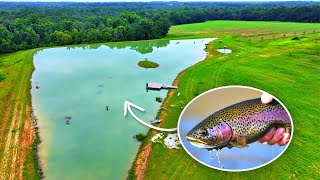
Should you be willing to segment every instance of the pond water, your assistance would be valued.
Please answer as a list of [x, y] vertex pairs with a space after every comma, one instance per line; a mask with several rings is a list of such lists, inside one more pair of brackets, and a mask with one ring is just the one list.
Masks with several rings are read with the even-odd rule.
[[[37, 53], [34, 57], [35, 70], [32, 77], [32, 101], [34, 112], [38, 119], [39, 131], [42, 142], [39, 147], [39, 154], [45, 177], [49, 179], [124, 179], [138, 150], [139, 144], [133, 137], [136, 133], [147, 133], [147, 128], [135, 120], [131, 116], [123, 117], [124, 100], [127, 100], [145, 109], [145, 113], [133, 110], [140, 119], [148, 122], [155, 117], [161, 104], [155, 101], [157, 96], [165, 98], [167, 90], [155, 91], [146, 91], [145, 86], [147, 82], [159, 82], [170, 85], [178, 74], [184, 69], [204, 59], [206, 55], [205, 44], [213, 40], [211, 39], [177, 40], [168, 41], [164, 40], [154, 41], [119, 43], [112, 43], [105, 45], [68, 47], [46, 49]], [[136, 63], [146, 58], [158, 63], [160, 67], [153, 69], [146, 69], [139, 67]], [[66, 124], [66, 116], [71, 116], [70, 124]]]
[[217, 51], [221, 53], [226, 54], [232, 53], [232, 50], [230, 49], [217, 49]]

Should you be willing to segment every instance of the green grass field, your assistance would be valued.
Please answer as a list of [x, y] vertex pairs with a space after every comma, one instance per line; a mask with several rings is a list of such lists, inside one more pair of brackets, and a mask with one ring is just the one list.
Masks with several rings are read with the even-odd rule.
[[302, 23], [280, 22], [270, 22], [248, 21], [209, 21], [202, 23], [188, 24], [176, 26], [171, 27], [169, 34], [214, 34], [219, 33], [219, 34], [223, 33], [242, 34], [246, 35], [263, 34], [286, 33], [298, 33], [318, 31], [320, 30], [320, 24], [308, 23]]
[[[228, 34], [214, 34], [224, 43], [220, 44], [216, 41], [209, 43], [207, 50], [210, 54], [205, 60], [186, 70], [179, 83], [179, 88], [168, 103], [180, 105], [175, 108], [170, 107], [169, 113], [164, 120], [163, 127], [173, 128], [177, 125], [178, 118], [184, 106], [194, 97], [207, 90], [217, 87], [228, 85], [242, 85], [255, 87], [266, 91], [274, 95], [284, 103], [291, 113], [294, 123], [294, 133], [292, 142], [284, 154], [274, 162], [264, 167], [252, 171], [236, 173], [223, 172], [209, 168], [199, 163], [189, 156], [183, 149], [177, 150], [171, 150], [164, 148], [163, 144], [153, 144], [153, 150], [146, 173], [146, 179], [183, 179], [286, 179], [291, 178], [296, 179], [315, 178], [320, 176], [320, 156], [317, 150], [320, 144], [318, 135], [320, 124], [319, 119], [320, 109], [319, 111], [320, 63], [319, 43], [320, 33], [312, 33], [312, 29], [318, 28], [319, 24], [303, 24], [293, 23], [245, 22], [216, 21], [199, 24], [184, 25], [172, 27], [169, 36], [176, 37], [190, 33], [189, 37], [198, 35], [194, 32], [203, 30], [207, 32], [222, 31], [225, 26], [230, 32], [234, 29], [250, 29], [254, 27], [260, 29], [267, 27], [275, 32], [285, 32], [292, 33], [298, 30], [311, 32], [304, 35], [298, 35], [299, 40], [291, 40], [293, 37], [287, 37], [259, 40], [248, 40], [245, 36]], [[230, 54], [220, 54], [215, 51], [225, 45], [234, 51]]]
[[[153, 144], [153, 151], [146, 174], [146, 179], [203, 179], [221, 178], [226, 179], [249, 179], [258, 178], [263, 179], [309, 178], [320, 177], [320, 157], [316, 150], [320, 145], [317, 132], [320, 126], [319, 119], [319, 102], [320, 96], [318, 92], [320, 83], [319, 52], [319, 33], [312, 33], [318, 28], [320, 24], [296, 23], [245, 22], [229, 21], [214, 21], [200, 24], [173, 26], [165, 39], [178, 39], [208, 37], [218, 37], [224, 41], [220, 45], [215, 42], [210, 43], [207, 50], [210, 54], [207, 59], [186, 70], [179, 84], [179, 90], [174, 93], [181, 93], [179, 97], [175, 94], [169, 104], [179, 104], [174, 108], [170, 108], [169, 113], [164, 122], [164, 127], [175, 127], [182, 108], [194, 97], [209, 89], [225, 85], [244, 85], [251, 86], [265, 90], [276, 96], [286, 105], [293, 117], [295, 128], [293, 141], [289, 148], [278, 160], [267, 166], [257, 170], [240, 173], [226, 173], [208, 168], [195, 161], [183, 150], [169, 150], [164, 148], [162, 144]], [[0, 177], [7, 179], [20, 176], [24, 179], [39, 179], [37, 172], [36, 145], [38, 141], [37, 137], [30, 139], [31, 115], [30, 79], [34, 68], [32, 63], [33, 55], [40, 49], [35, 49], [0, 55], [0, 78], [4, 80], [0, 84], [0, 164]], [[256, 34], [251, 34], [255, 28], [262, 29], [259, 33], [265, 34], [264, 28], [271, 34], [282, 35], [263, 39], [255, 39]], [[216, 53], [216, 48], [220, 48], [225, 45], [232, 49], [234, 53], [224, 55]], [[292, 37], [282, 37], [283, 33], [293, 36], [295, 32], [300, 39], [292, 41]], [[22, 173], [20, 163], [15, 162], [23, 160]], [[151, 139], [149, 133], [147, 139]], [[21, 158], [25, 155], [26, 159]]]
[[[31, 98], [30, 91], [31, 85], [30, 81], [31, 75], [34, 69], [33, 62], [33, 55], [40, 49], [31, 49], [33, 50], [21, 51], [15, 53], [0, 55], [0, 73], [2, 72], [4, 78], [0, 83], [0, 143], [0, 178], [7, 179], [11, 178], [14, 179], [40, 179], [40, 175], [37, 173], [38, 169], [36, 147], [39, 142], [38, 136], [35, 136], [33, 131], [34, 127], [31, 118]], [[17, 138], [20, 141], [16, 141]]]

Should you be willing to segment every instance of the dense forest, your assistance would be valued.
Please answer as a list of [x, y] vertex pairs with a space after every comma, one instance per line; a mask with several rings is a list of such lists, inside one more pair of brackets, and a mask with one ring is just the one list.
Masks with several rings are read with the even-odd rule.
[[7, 53], [25, 49], [47, 46], [49, 46], [116, 41], [133, 40], [144, 40], [164, 37], [167, 33], [171, 25], [201, 22], [209, 20], [234, 20], [257, 21], [282, 21], [305, 22], [320, 22], [320, 4], [312, 2], [250, 3], [190, 3], [173, 2], [135, 3], [50, 3], [18, 3], [0, 2], [0, 53]]

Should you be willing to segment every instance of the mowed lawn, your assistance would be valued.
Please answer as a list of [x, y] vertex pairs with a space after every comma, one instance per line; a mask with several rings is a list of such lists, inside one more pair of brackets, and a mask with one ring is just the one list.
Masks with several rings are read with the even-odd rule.
[[248, 35], [261, 34], [274, 34], [283, 33], [281, 34], [289, 33], [291, 34], [296, 33], [311, 32], [315, 31], [320, 32], [320, 24], [310, 23], [303, 23], [281, 22], [272, 22], [250, 21], [209, 21], [202, 23], [188, 24], [176, 26], [172, 26], [170, 29], [169, 35], [186, 34], [205, 34], [228, 33]]
[[[179, 88], [175, 93], [168, 106], [169, 112], [164, 122], [164, 127], [176, 127], [180, 113], [185, 105], [198, 94], [213, 88], [228, 85], [242, 85], [255, 87], [266, 91], [274, 95], [284, 103], [292, 115], [294, 126], [294, 134], [293, 139], [289, 147], [283, 155], [275, 161], [264, 167], [252, 171], [233, 173], [211, 169], [199, 163], [189, 156], [183, 149], [171, 150], [164, 148], [163, 144], [153, 144], [153, 150], [146, 174], [146, 179], [190, 179], [280, 179], [297, 178], [302, 179], [306, 178], [314, 179], [320, 176], [320, 154], [317, 150], [320, 145], [319, 137], [320, 93], [320, 57], [319, 50], [320, 33], [314, 33], [310, 32], [305, 35], [298, 35], [299, 40], [292, 40], [292, 37], [287, 37], [259, 40], [249, 40], [245, 37], [238, 35], [217, 34], [216, 36], [222, 40], [222, 45], [216, 41], [209, 43], [207, 50], [210, 54], [207, 59], [186, 70], [179, 84]], [[319, 26], [319, 24], [306, 24], [290, 23], [272, 23], [215, 21], [199, 24], [176, 26], [172, 27], [170, 32], [171, 36], [178, 32], [187, 33], [197, 31], [203, 28], [207, 31], [211, 29], [222, 31], [223, 28], [214, 25], [222, 25], [229, 30], [240, 29], [239, 25], [245, 29], [267, 27], [276, 31], [294, 32], [298, 29], [302, 31], [311, 30]], [[228, 54], [220, 54], [215, 50], [225, 45], [232, 49], [234, 53]], [[177, 105], [173, 108], [169, 105]]]

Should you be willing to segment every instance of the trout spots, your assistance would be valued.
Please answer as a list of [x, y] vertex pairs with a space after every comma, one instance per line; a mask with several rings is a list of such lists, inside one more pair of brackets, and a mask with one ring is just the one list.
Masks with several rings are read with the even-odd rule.
[[[188, 133], [187, 138], [192, 143], [201, 148], [220, 149], [227, 146], [231, 148], [230, 142], [235, 136], [244, 137], [247, 145], [260, 139], [271, 127], [281, 127], [285, 128], [287, 133], [291, 131], [291, 122], [288, 114], [284, 108], [278, 102], [274, 100], [269, 104], [262, 104], [260, 98], [257, 98], [237, 103], [222, 109], [212, 114], [197, 125]], [[206, 130], [206, 134], [200, 135], [198, 134], [204, 130]]]

